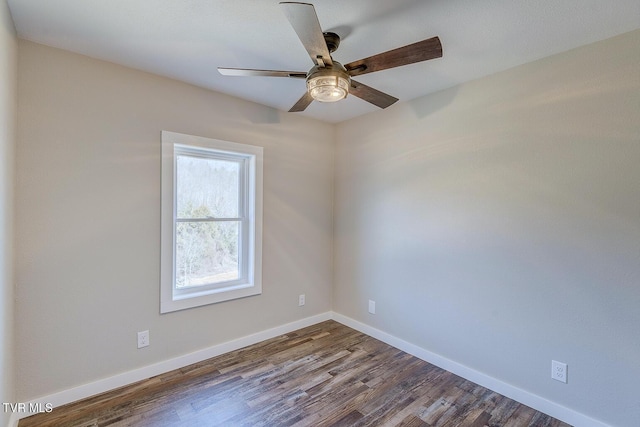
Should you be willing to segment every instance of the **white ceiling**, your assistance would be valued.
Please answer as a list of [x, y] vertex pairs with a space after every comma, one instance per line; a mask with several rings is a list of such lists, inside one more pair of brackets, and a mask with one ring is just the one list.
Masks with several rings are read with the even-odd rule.
[[[305, 91], [304, 80], [267, 77], [224, 77], [217, 72], [217, 66], [229, 67], [307, 71], [313, 64], [276, 0], [7, 0], [18, 34], [22, 38], [169, 77], [287, 111]], [[405, 101], [534, 60], [640, 28], [640, 0], [314, 0], [314, 4], [323, 30], [337, 32], [342, 38], [342, 44], [332, 56], [342, 64], [438, 35], [443, 45], [443, 58], [360, 76], [359, 81]], [[312, 103], [302, 115], [334, 123], [377, 110], [374, 106], [352, 96], [335, 104]]]

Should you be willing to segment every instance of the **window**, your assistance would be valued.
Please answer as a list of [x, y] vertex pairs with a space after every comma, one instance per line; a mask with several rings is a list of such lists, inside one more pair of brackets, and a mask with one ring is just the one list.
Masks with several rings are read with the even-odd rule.
[[262, 148], [253, 146], [163, 131], [162, 137], [161, 230], [161, 313], [174, 311], [254, 295], [261, 294], [262, 167]]

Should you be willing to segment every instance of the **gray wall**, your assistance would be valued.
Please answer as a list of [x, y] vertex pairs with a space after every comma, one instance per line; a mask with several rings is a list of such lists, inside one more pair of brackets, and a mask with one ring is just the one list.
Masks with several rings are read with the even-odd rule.
[[[640, 402], [637, 394], [640, 373], [640, 31], [634, 32], [525, 65], [338, 125], [336, 151], [335, 247], [334, 311], [364, 323], [495, 378], [612, 425], [633, 426], [640, 420]], [[569, 384], [562, 384], [550, 378], [551, 359], [568, 363]], [[369, 298], [377, 302], [377, 315], [366, 313]]]
[[[18, 382], [17, 395], [21, 402], [155, 363], [331, 310], [332, 222], [334, 127], [167, 79], [25, 41], [19, 41], [19, 95], [16, 188], [16, 245]], [[160, 203], [161, 129], [264, 147], [263, 295], [163, 315], [159, 315]], [[136, 331], [150, 329], [150, 348], [136, 349]], [[298, 294], [306, 293], [306, 305], [298, 308]]]
[[[14, 402], [14, 365], [13, 361], [14, 351], [14, 297], [12, 237], [13, 233], [13, 175], [17, 104], [17, 39], [7, 4], [4, 0], [0, 4], [0, 376], [0, 402]], [[0, 420], [3, 426], [7, 424], [10, 414], [3, 411]]]

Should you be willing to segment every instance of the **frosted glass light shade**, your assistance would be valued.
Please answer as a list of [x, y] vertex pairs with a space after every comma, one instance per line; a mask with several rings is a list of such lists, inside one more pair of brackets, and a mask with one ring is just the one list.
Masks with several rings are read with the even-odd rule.
[[323, 75], [312, 77], [307, 80], [307, 87], [310, 95], [316, 100], [322, 102], [335, 102], [345, 98], [347, 96], [350, 82], [341, 76]]

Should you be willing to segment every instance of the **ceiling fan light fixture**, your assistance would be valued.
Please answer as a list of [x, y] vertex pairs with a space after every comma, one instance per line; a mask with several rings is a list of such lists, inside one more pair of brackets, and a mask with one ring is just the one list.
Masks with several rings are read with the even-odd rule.
[[345, 98], [348, 94], [350, 85], [350, 77], [341, 65], [334, 61], [332, 67], [314, 67], [310, 72], [307, 78], [307, 89], [312, 98], [320, 102], [335, 102]]
[[309, 94], [316, 100], [322, 102], [335, 102], [345, 98], [347, 96], [349, 84], [344, 78], [336, 76], [326, 77], [320, 77], [311, 78], [307, 83]]

